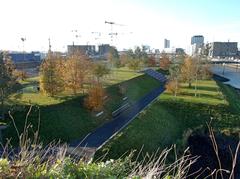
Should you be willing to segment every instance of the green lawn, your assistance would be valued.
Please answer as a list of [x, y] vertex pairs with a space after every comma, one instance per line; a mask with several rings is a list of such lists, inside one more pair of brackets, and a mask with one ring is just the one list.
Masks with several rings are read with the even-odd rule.
[[[37, 81], [35, 80], [29, 80], [29, 82], [24, 83], [25, 87], [22, 93], [18, 93], [11, 96], [8, 104], [18, 112], [13, 113], [15, 121], [20, 133], [23, 129], [25, 121], [25, 117], [29, 108], [29, 104], [35, 104], [27, 122], [32, 123], [32, 129], [29, 131], [36, 131], [38, 124], [38, 115], [40, 109], [40, 137], [43, 142], [48, 142], [60, 139], [63, 141], [70, 141], [74, 139], [80, 139], [100, 125], [107, 121], [105, 120], [111, 118], [111, 112], [117, 109], [123, 102], [122, 98], [125, 96], [129, 96], [129, 103], [133, 102], [139, 99], [147, 93], [161, 84], [156, 80], [148, 76], [125, 69], [119, 69], [119, 71], [115, 72], [114, 77], [120, 80], [122, 86], [126, 86], [126, 94], [122, 96], [119, 93], [118, 84], [110, 85], [112, 82], [106, 88], [107, 95], [108, 97], [106, 102], [103, 116], [96, 118], [94, 114], [87, 110], [83, 106], [83, 100], [84, 96], [80, 94], [79, 96], [75, 97], [68, 95], [60, 95], [56, 97], [49, 97], [42, 94], [37, 91], [34, 86]], [[16, 130], [15, 130], [11, 120], [3, 121], [9, 123], [10, 127], [4, 131], [4, 137], [13, 138], [13, 144], [17, 144]], [[123, 81], [128, 78], [130, 80]]]
[[[31, 104], [44, 105], [49, 105], [58, 104], [63, 102], [67, 99], [71, 98], [72, 96], [71, 92], [65, 92], [62, 94], [58, 95], [54, 97], [50, 97], [40, 93], [39, 94], [36, 88], [39, 82], [39, 77], [32, 77], [34, 78], [29, 78], [23, 81], [20, 81], [20, 85], [21, 83], [23, 88], [23, 94], [20, 90], [18, 93], [13, 94], [10, 98], [8, 102], [10, 104], [18, 104], [27, 105]], [[114, 68], [111, 72], [111, 74], [106, 77], [103, 81], [106, 88], [110, 86], [115, 85], [139, 76], [143, 74], [139, 73], [138, 73], [125, 67], [121, 67], [123, 68]]]
[[[240, 116], [232, 114], [230, 110], [235, 103], [239, 104], [239, 96], [236, 96], [236, 92], [230, 87], [224, 85], [218, 86], [215, 81], [211, 80], [207, 81], [201, 81], [198, 88], [198, 97], [194, 97], [194, 88], [189, 89], [186, 84], [182, 84], [181, 90], [181, 94], [176, 98], [167, 92], [160, 96], [159, 99], [143, 112], [126, 128], [115, 137], [96, 154], [96, 158], [102, 155], [108, 151], [107, 158], [117, 158], [127, 151], [135, 149], [139, 151], [144, 145], [143, 152], [155, 152], [158, 148], [163, 149], [174, 144], [182, 145], [183, 139], [187, 137], [187, 133], [192, 130], [203, 127], [212, 120], [212, 126], [217, 129], [224, 130], [227, 128], [234, 128], [240, 132]], [[221, 91], [225, 94], [232, 96], [231, 101], [226, 101], [224, 96]], [[225, 91], [230, 93], [226, 94]]]
[[121, 83], [121, 86], [125, 88], [127, 90], [126, 91], [125, 95], [120, 94], [119, 91], [119, 84], [113, 85], [108, 88], [107, 89], [107, 94], [108, 94], [110, 98], [106, 104], [105, 107], [111, 111], [113, 111], [117, 109], [122, 103], [123, 105], [123, 97], [128, 97], [128, 101], [130, 104], [135, 102], [135, 101], [140, 99], [143, 96], [149, 92], [153, 89], [161, 85], [158, 81], [152, 78], [147, 75], [143, 75], [137, 77]]
[[134, 78], [142, 74], [140, 73], [136, 73], [138, 72], [128, 69], [130, 68], [124, 67], [120, 67], [122, 68], [114, 68], [111, 70], [111, 74], [106, 77], [106, 80], [104, 80], [106, 86], [112, 85], [123, 82], [124, 81]]
[[[185, 83], [181, 85], [180, 96], [179, 94], [176, 98], [177, 100], [181, 100], [185, 102], [200, 103], [204, 103], [210, 105], [225, 104], [227, 103], [219, 87], [214, 80], [206, 80], [204, 81], [199, 81], [197, 85], [197, 89], [196, 91], [197, 97], [195, 97], [195, 83], [193, 83], [191, 88], [188, 87], [188, 84]], [[172, 94], [165, 92], [164, 95], [161, 96], [161, 99], [167, 99], [165, 100], [172, 99], [173, 99]]]

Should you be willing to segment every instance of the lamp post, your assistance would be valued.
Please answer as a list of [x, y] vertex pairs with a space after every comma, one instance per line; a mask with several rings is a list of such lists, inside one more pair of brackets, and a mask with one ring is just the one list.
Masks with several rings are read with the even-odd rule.
[[22, 37], [21, 40], [23, 44], [23, 61], [25, 61], [25, 50], [24, 47], [25, 49], [24, 43], [26, 40], [27, 39]]
[[222, 73], [224, 76], [225, 72], [225, 63], [223, 63], [223, 69]]
[[237, 59], [236, 70], [237, 73], [238, 71], [240, 60], [239, 59]]

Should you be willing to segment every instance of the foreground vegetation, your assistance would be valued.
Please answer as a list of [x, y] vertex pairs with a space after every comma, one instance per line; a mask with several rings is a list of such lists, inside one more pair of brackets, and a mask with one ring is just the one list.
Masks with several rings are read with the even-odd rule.
[[15, 155], [11, 155], [12, 150], [8, 150], [8, 145], [0, 157], [0, 178], [62, 178], [66, 179], [85, 178], [105, 179], [120, 178], [138, 179], [143, 178], [187, 178], [189, 167], [196, 161], [196, 157], [185, 154], [181, 157], [177, 158], [172, 164], [166, 164], [165, 161], [171, 149], [162, 151], [159, 155], [148, 156], [144, 161], [140, 162], [133, 159], [133, 153], [115, 160], [91, 162], [80, 159], [69, 157], [68, 149], [66, 145], [62, 145], [51, 143], [51, 145], [44, 147], [37, 142], [37, 137], [33, 140], [28, 139], [27, 131], [26, 129], [20, 139], [19, 152], [15, 153]]
[[151, 153], [159, 149], [161, 150], [174, 144], [177, 144], [179, 151], [185, 148], [187, 144], [187, 140], [192, 131], [197, 129], [206, 130], [206, 123], [210, 123], [217, 130], [225, 132], [229, 131], [231, 128], [231, 131], [240, 132], [240, 119], [239, 115], [240, 111], [237, 104], [239, 104], [238, 100], [239, 96], [235, 89], [212, 80], [199, 81], [198, 88], [198, 96], [195, 97], [194, 93], [194, 88], [187, 88], [188, 84], [182, 83], [181, 86], [180, 93], [176, 98], [167, 92], [160, 96], [158, 100], [154, 103], [131, 123], [128, 127], [121, 132], [105, 146], [99, 152], [96, 156], [100, 156], [107, 153], [107, 158], [116, 158], [122, 155], [122, 153], [135, 149], [139, 152], [142, 148], [142, 151]]

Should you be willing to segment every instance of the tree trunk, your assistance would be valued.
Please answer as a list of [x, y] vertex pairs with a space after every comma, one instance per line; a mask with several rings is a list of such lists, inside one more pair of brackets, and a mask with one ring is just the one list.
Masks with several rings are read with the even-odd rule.
[[190, 80], [189, 82], [189, 88], [193, 87], [192, 86], [192, 82]]
[[175, 89], [174, 96], [177, 97], [178, 84], [178, 81], [176, 81]]
[[4, 118], [4, 93], [2, 87], [1, 89], [1, 116], [3, 120]]
[[[195, 97], [197, 97], [197, 88], [198, 78], [198, 74], [197, 73], [199, 72], [197, 72], [196, 72], [195, 86], [195, 91], [194, 89]], [[198, 71], [198, 69], [196, 70]]]
[[198, 80], [196, 78], [195, 85], [195, 98], [197, 95], [197, 84]]

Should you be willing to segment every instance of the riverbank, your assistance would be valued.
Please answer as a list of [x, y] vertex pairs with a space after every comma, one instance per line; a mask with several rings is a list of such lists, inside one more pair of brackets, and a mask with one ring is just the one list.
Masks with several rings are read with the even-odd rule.
[[232, 68], [234, 67], [225, 66], [225, 67], [221, 65], [213, 65], [211, 69], [212, 73], [225, 78], [229, 80], [229, 81], [224, 82], [224, 84], [227, 84], [239, 90], [240, 90], [240, 69]]

